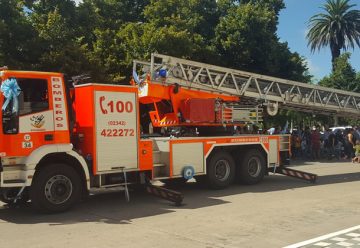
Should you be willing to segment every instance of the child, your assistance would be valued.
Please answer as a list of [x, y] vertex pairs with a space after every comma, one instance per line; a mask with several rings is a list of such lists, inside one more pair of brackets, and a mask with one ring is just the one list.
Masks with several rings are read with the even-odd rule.
[[355, 156], [352, 160], [352, 162], [358, 162], [359, 164], [360, 160], [360, 140], [356, 140], [356, 145], [354, 147], [355, 152]]

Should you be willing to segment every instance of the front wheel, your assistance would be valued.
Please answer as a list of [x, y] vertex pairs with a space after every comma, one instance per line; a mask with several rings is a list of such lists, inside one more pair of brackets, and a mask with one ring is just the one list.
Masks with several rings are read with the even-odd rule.
[[209, 163], [207, 167], [207, 176], [208, 182], [212, 188], [217, 189], [222, 189], [227, 187], [233, 182], [235, 174], [235, 165], [234, 161], [232, 157], [229, 153], [221, 151], [222, 152], [218, 152], [211, 157]]
[[30, 196], [33, 207], [37, 210], [48, 213], [61, 212], [65, 211], [72, 207], [81, 197], [81, 179], [79, 175], [75, 170], [75, 169], [65, 164], [52, 164], [40, 169], [35, 175], [30, 191]]

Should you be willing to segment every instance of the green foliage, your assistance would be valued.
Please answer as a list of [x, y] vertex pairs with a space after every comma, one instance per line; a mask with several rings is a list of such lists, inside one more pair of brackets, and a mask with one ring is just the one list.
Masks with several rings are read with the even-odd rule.
[[[318, 50], [323, 47], [330, 46], [333, 64], [338, 56], [339, 58], [341, 49], [355, 48], [355, 44], [360, 47], [360, 10], [352, 10], [350, 9], [357, 5], [350, 5], [348, 0], [328, 0], [322, 8], [326, 12], [315, 15], [310, 19], [309, 24], [310, 29], [307, 35], [308, 41], [312, 51]], [[333, 67], [334, 70], [334, 63]]]
[[[351, 65], [349, 61], [350, 57], [350, 53], [344, 53], [337, 58], [334, 62], [334, 68], [332, 72], [329, 76], [324, 77], [319, 83], [322, 86], [349, 91], [356, 92], [360, 93], [360, 73], [356, 73], [355, 69]], [[359, 125], [359, 120], [346, 118], [339, 118], [339, 125]], [[330, 123], [323, 119], [325, 118], [320, 119], [323, 123]]]
[[264, 8], [267, 8], [273, 10], [275, 13], [277, 17], [279, 13], [282, 9], [286, 8], [284, 3], [283, 0], [241, 0], [239, 1], [243, 4], [248, 3], [257, 4]]
[[122, 41], [119, 36], [117, 32], [109, 29], [103, 30], [98, 28], [94, 30], [95, 41], [92, 45], [91, 58], [92, 61], [100, 65], [98, 68], [100, 69], [98, 73], [104, 74], [94, 77], [97, 78], [101, 77], [102, 83], [107, 82], [115, 83], [119, 82], [124, 79], [124, 76], [122, 68], [124, 53]]
[[151, 34], [144, 34], [153, 41], [149, 48], [150, 50], [175, 56], [183, 57], [196, 60], [211, 62], [215, 62], [214, 49], [212, 42], [214, 35], [214, 28], [217, 24], [219, 20], [219, 16], [216, 0], [170, 0], [172, 1], [162, 0], [158, 1], [152, 0], [149, 5], [145, 8], [144, 13], [147, 21], [147, 25], [154, 29], [153, 37], [150, 38]]
[[221, 9], [226, 12], [226, 10], [237, 5], [244, 4], [249, 4], [247, 3], [259, 5], [263, 8], [265, 8], [272, 9], [278, 17], [279, 12], [283, 9], [285, 8], [285, 4], [283, 0], [218, 0], [217, 2], [220, 9]]
[[122, 30], [120, 34], [123, 39], [125, 50], [128, 56], [127, 58], [128, 62], [135, 58], [140, 58], [149, 59], [152, 52], [156, 51], [160, 53], [167, 53], [176, 56], [189, 56], [194, 50], [196, 46], [193, 41], [197, 42], [197, 38], [202, 38], [197, 35], [192, 34], [186, 30], [181, 30], [173, 25], [166, 27], [156, 27], [153, 23], [148, 23], [139, 25], [139, 24], [130, 23]]
[[6, 1], [0, 1], [0, 65], [7, 65], [12, 68], [24, 68], [31, 69], [36, 61], [36, 54], [37, 56], [36, 48], [37, 39], [36, 34], [33, 29], [31, 23], [27, 18], [26, 14], [23, 10], [23, 5], [21, 1], [13, 0], [8, 0]]
[[[79, 36], [81, 36], [81, 44], [85, 45], [88, 49], [87, 57], [91, 66], [90, 73], [94, 79], [104, 83], [118, 83], [123, 82], [126, 77], [130, 75], [132, 59], [141, 57], [134, 57], [130, 56], [131, 50], [125, 50], [127, 46], [126, 41], [128, 40], [125, 34], [127, 24], [141, 24], [144, 20], [143, 10], [148, 4], [150, 0], [121, 0], [123, 1], [109, 0], [105, 1], [101, 0], [84, 0], [77, 9], [78, 10]], [[134, 50], [138, 49], [135, 43]], [[141, 33], [141, 29], [136, 31]]]
[[206, 38], [209, 38], [213, 36], [213, 27], [215, 27], [218, 21], [216, 0], [152, 0], [149, 5], [145, 9], [144, 14], [147, 20], [157, 27], [165, 27], [176, 26], [178, 30], [186, 30], [190, 32], [199, 34]]
[[34, 3], [32, 7], [34, 11], [29, 17], [35, 30], [37, 33], [39, 57], [36, 65], [36, 69], [48, 71], [61, 71], [67, 74], [72, 75], [80, 74], [88, 71], [91, 66], [86, 54], [88, 53], [86, 45], [81, 44], [81, 38], [75, 36], [77, 30], [75, 25], [74, 27], [76, 9], [75, 8], [75, 4], [71, 1], [56, 1], [43, 1]]
[[229, 58], [226, 62], [229, 64], [233, 62], [232, 66], [249, 70], [254, 70], [254, 67], [262, 70], [267, 62], [268, 55], [270, 51], [272, 42], [276, 37], [275, 31], [276, 25], [275, 16], [274, 12], [256, 5], [250, 4], [242, 4], [244, 5], [235, 6], [229, 9], [227, 15], [221, 19], [219, 24], [216, 28], [216, 45], [222, 56]]
[[325, 116], [316, 116], [310, 113], [301, 112], [292, 110], [280, 110], [277, 116], [266, 116], [264, 122], [265, 125], [266, 123], [266, 129], [273, 127], [279, 127], [284, 128], [286, 122], [289, 122], [288, 129], [292, 128], [291, 127], [291, 121], [293, 124], [293, 128], [297, 128], [298, 129], [307, 127], [305, 126], [311, 127], [317, 124], [318, 123], [330, 123], [333, 121], [331, 117]]
[[334, 69], [332, 73], [328, 76], [323, 78], [319, 83], [320, 85], [333, 88], [356, 92], [360, 92], [360, 81], [359, 72], [357, 75], [355, 69], [351, 65], [349, 61], [350, 57], [350, 53], [345, 53], [335, 60], [334, 65]]
[[[221, 56], [228, 59], [224, 61], [225, 66], [230, 66], [254, 72], [303, 81], [309, 80], [309, 77], [305, 75], [307, 69], [303, 58], [296, 53], [291, 53], [286, 43], [281, 43], [276, 35], [277, 17], [276, 12], [271, 8], [265, 7], [261, 4], [245, 3], [247, 4], [236, 5], [228, 9], [227, 15], [222, 18], [216, 29], [216, 46]], [[251, 2], [262, 2], [260, 1], [248, 1]]]
[[0, 64], [6, 64], [14, 68], [60, 71], [69, 75], [90, 73], [94, 79], [102, 83], [116, 83], [127, 82], [131, 73], [132, 59], [147, 59], [155, 52], [266, 74], [304, 81], [310, 80], [304, 60], [299, 54], [290, 52], [287, 43], [281, 43], [276, 34], [279, 11], [284, 8], [284, 0], [111, 0], [84, 0], [77, 6], [74, 0], [10, 0], [0, 2]]

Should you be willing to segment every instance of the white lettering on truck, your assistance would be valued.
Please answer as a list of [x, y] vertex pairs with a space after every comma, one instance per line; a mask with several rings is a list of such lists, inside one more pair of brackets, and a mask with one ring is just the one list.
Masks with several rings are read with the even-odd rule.
[[67, 119], [65, 108], [65, 102], [64, 91], [62, 81], [60, 77], [53, 77], [51, 78], [52, 90], [53, 99], [54, 113], [55, 131], [58, 130], [68, 130]]

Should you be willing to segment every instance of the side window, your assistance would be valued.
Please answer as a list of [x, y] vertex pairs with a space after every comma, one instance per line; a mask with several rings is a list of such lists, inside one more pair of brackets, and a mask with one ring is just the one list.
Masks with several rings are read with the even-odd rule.
[[19, 97], [19, 114], [20, 116], [48, 110], [49, 108], [48, 89], [48, 85], [47, 80], [41, 79], [31, 79], [17, 78], [18, 84], [21, 90]]
[[7, 99], [5, 96], [2, 104], [2, 106], [6, 105], [2, 112], [2, 118], [3, 134], [17, 134], [19, 130], [19, 116], [26, 115], [47, 110], [49, 109], [48, 92], [47, 86], [48, 88], [47, 80], [41, 79], [12, 78], [16, 82], [20, 89], [20, 93], [17, 97], [16, 101], [13, 99]]

